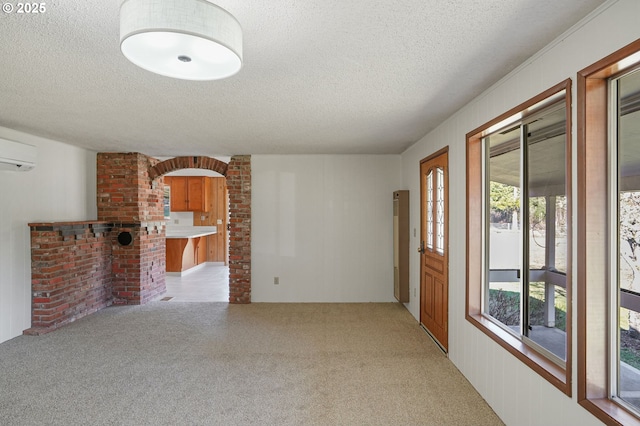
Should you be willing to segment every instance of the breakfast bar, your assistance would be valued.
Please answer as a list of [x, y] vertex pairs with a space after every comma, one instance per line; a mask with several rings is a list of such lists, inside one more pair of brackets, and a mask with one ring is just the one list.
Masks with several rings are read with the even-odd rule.
[[206, 238], [201, 238], [218, 233], [216, 226], [188, 226], [172, 227], [168, 226], [166, 229], [166, 273], [172, 275], [181, 275], [192, 270], [197, 266], [206, 261]]

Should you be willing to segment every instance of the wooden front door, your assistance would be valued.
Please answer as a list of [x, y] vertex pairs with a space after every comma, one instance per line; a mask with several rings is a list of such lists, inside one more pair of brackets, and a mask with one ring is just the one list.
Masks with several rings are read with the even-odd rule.
[[448, 147], [421, 161], [420, 165], [421, 187], [421, 206], [420, 279], [421, 292], [420, 305], [420, 322], [435, 339], [446, 352], [448, 348]]

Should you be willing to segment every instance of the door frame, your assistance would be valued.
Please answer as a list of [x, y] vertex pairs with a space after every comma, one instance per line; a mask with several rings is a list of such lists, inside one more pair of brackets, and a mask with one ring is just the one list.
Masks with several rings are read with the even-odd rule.
[[[419, 163], [420, 207], [420, 234], [418, 252], [419, 250], [419, 286], [420, 290], [419, 315], [419, 323], [442, 350], [446, 353], [448, 352], [449, 294], [449, 188], [449, 147], [448, 145], [422, 159]], [[446, 254], [446, 264], [444, 265], [445, 287], [446, 294], [445, 302], [439, 307], [444, 310], [443, 317], [445, 318], [444, 337], [439, 339], [435, 336], [423, 322], [423, 305], [425, 298], [423, 293], [424, 289], [424, 267], [423, 250], [425, 250], [423, 236], [426, 236], [425, 221], [423, 221], [424, 214], [423, 210], [426, 202], [424, 199], [425, 191], [422, 173], [422, 168], [423, 164], [431, 161], [446, 154], [445, 173], [445, 190], [444, 231], [444, 244], [443, 249]]]

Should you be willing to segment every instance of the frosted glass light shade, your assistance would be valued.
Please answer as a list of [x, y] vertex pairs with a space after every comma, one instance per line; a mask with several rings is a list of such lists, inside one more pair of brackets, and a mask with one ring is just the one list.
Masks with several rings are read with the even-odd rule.
[[225, 10], [205, 0], [124, 0], [120, 9], [120, 48], [125, 57], [138, 66], [146, 70], [169, 77], [191, 80], [211, 80], [222, 79], [233, 75], [239, 71], [242, 65], [242, 30], [237, 20]]

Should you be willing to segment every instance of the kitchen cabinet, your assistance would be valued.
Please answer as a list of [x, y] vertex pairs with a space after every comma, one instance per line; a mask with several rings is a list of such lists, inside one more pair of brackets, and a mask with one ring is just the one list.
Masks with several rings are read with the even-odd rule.
[[165, 178], [165, 183], [170, 185], [170, 206], [171, 211], [178, 212], [192, 211], [205, 212], [209, 211], [209, 195], [211, 188], [210, 178], [201, 176], [169, 176]]
[[207, 238], [217, 233], [216, 227], [210, 227], [200, 226], [198, 227], [167, 227], [166, 242], [166, 272], [168, 273], [180, 275], [207, 261]]

